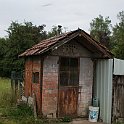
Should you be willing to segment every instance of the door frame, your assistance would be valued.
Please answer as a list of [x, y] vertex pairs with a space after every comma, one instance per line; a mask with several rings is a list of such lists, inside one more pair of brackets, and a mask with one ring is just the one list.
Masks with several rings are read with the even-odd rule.
[[[64, 56], [59, 56], [58, 65], [59, 63], [58, 70], [58, 96], [57, 100], [58, 98], [57, 103], [57, 117], [59, 118], [60, 117], [59, 114], [59, 98], [60, 92], [59, 93], [60, 90], [60, 86], [61, 88], [60, 83], [60, 64], [61, 58], [77, 58], [78, 60], [78, 86], [72, 86], [74, 87], [78, 87], [78, 93], [79, 91], [79, 86], [80, 72], [80, 57], [76, 57]], [[77, 115], [78, 113], [78, 98], [79, 94], [77, 97], [77, 107], [76, 105], [77, 109], [76, 116], [79, 116]], [[64, 86], [63, 85], [63, 87], [64, 87]]]

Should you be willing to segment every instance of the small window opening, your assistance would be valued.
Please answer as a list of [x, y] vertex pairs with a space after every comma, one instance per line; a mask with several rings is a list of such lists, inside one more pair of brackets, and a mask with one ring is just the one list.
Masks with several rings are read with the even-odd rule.
[[33, 83], [39, 83], [39, 72], [33, 72]]

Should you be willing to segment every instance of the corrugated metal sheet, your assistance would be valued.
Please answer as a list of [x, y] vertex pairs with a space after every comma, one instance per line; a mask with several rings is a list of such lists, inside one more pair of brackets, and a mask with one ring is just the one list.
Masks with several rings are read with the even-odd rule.
[[93, 90], [97, 92], [95, 92], [96, 97], [100, 98], [99, 99], [100, 105], [100, 118], [104, 121], [102, 122], [108, 123], [110, 124], [111, 122], [111, 116], [112, 100], [112, 85], [113, 69], [113, 59], [108, 59], [106, 60], [99, 60], [97, 61], [96, 70], [96, 84], [94, 88], [96, 88]]
[[124, 75], [124, 60], [122, 60], [114, 58], [114, 70], [113, 74], [116, 75]]
[[[80, 29], [79, 29], [77, 30], [76, 30], [66, 33], [56, 36], [53, 37], [42, 41], [39, 43], [35, 45], [31, 48], [26, 50], [25, 52], [18, 56], [20, 57], [24, 56], [39, 55], [47, 51], [52, 49], [52, 50], [59, 47], [60, 46], [64, 44], [78, 36], [79, 37], [81, 37], [86, 39], [86, 43], [84, 40], [81, 40], [80, 44], [81, 42], [84, 46], [85, 44], [85, 47], [89, 49], [93, 52], [97, 52], [102, 54], [103, 56], [103, 58], [111, 58], [113, 55], [107, 48], [100, 43], [96, 41], [88, 34], [84, 31]], [[92, 50], [94, 49], [95, 51]]]

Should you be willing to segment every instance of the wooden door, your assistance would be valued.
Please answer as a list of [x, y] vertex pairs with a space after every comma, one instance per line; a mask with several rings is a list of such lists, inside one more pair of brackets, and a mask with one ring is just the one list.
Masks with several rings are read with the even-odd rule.
[[62, 57], [64, 58], [60, 58], [60, 69], [59, 74], [60, 72], [59, 81], [59, 96], [58, 111], [59, 117], [70, 116], [75, 116], [73, 117], [77, 116], [77, 111], [78, 97], [79, 81], [79, 69], [78, 58], [70, 58]]

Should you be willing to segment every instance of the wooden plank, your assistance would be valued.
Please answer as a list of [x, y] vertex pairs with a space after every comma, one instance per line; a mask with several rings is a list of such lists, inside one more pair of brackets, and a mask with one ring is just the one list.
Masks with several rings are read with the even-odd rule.
[[60, 87], [59, 94], [59, 117], [69, 116], [74, 117], [78, 116], [77, 115], [77, 110], [78, 96], [78, 89], [80, 88], [76, 87]]
[[114, 86], [113, 84], [113, 116], [114, 120], [118, 120], [120, 118], [124, 118], [124, 76], [115, 76], [114, 78], [115, 80], [113, 82]]

